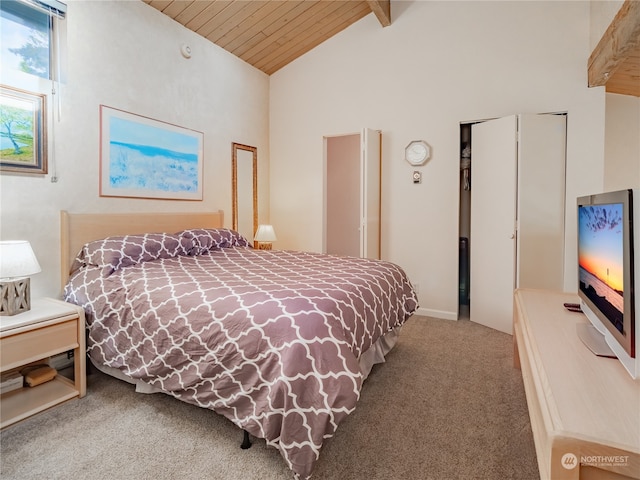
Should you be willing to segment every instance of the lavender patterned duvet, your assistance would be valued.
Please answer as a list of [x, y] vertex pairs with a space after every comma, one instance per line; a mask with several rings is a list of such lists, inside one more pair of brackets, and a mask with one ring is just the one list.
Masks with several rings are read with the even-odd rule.
[[110, 367], [185, 401], [221, 413], [239, 427], [277, 447], [297, 478], [309, 478], [324, 441], [333, 435], [341, 421], [355, 409], [363, 379], [357, 359], [382, 336], [402, 325], [417, 308], [416, 294], [399, 266], [383, 261], [289, 251], [268, 251], [252, 249], [244, 238], [232, 230], [220, 229], [106, 238], [85, 245], [75, 261], [64, 294], [66, 300], [85, 308], [88, 333], [88, 352], [93, 363]]

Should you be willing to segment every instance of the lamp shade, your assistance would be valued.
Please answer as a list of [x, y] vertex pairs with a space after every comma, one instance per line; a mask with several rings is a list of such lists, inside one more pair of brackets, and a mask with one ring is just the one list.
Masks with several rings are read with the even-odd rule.
[[274, 229], [272, 225], [262, 224], [258, 226], [258, 228], [254, 240], [258, 242], [272, 242], [277, 241], [277, 237], [276, 237]]
[[28, 276], [40, 272], [41, 268], [29, 242], [25, 240], [16, 240], [14, 241], [0, 241], [0, 278], [4, 279]]

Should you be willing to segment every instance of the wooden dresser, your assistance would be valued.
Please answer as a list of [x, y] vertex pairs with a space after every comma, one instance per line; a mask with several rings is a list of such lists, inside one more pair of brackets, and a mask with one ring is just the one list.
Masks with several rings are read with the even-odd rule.
[[634, 381], [617, 359], [597, 357], [583, 345], [576, 333], [576, 324], [589, 322], [584, 314], [567, 311], [562, 304], [566, 302], [578, 303], [577, 295], [547, 291], [522, 289], [515, 292], [514, 309], [514, 363], [522, 372], [541, 478], [556, 480], [598, 479], [607, 480], [632, 478], [640, 480], [640, 381]]

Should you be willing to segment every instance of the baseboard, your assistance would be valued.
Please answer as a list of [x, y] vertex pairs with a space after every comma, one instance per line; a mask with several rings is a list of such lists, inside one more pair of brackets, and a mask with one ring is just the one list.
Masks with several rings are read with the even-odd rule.
[[414, 314], [419, 315], [426, 316], [440, 319], [451, 320], [458, 320], [458, 316], [457, 312], [442, 311], [438, 310], [423, 308], [418, 308]]

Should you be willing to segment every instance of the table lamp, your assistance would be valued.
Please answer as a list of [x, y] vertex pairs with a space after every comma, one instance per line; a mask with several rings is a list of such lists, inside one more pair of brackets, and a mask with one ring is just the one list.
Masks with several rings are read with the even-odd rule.
[[30, 310], [30, 275], [40, 272], [41, 268], [29, 242], [24, 240], [17, 240], [13, 241], [0, 241], [0, 316], [10, 316]]
[[272, 250], [272, 242], [277, 241], [274, 229], [272, 225], [264, 224], [260, 224], [258, 228], [253, 241], [257, 242], [257, 249]]

